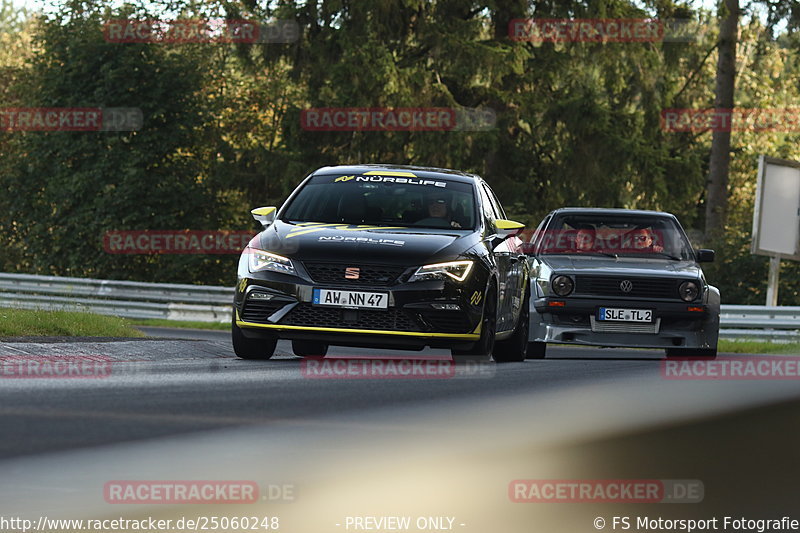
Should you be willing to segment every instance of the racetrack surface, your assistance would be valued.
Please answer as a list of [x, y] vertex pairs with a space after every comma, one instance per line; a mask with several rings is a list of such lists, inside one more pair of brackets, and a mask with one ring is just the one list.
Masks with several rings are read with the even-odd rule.
[[[726, 510], [733, 500], [732, 482], [739, 480], [738, 509], [788, 513], [785, 486], [798, 469], [790, 447], [798, 442], [797, 419], [800, 391], [797, 380], [664, 380], [662, 352], [581, 348], [550, 348], [547, 359], [502, 365], [464, 366], [438, 379], [317, 379], [282, 341], [275, 358], [267, 361], [243, 361], [232, 355], [227, 333], [144, 328], [149, 335], [178, 337], [114, 342], [0, 342], [0, 356], [43, 357], [68, 354], [101, 357], [110, 363], [110, 374], [98, 379], [0, 379], [0, 426], [6, 438], [0, 440], [0, 515], [98, 516], [119, 513], [175, 515], [184, 513], [186, 506], [113, 506], [103, 500], [103, 485], [111, 479], [254, 479], [260, 484], [291, 484], [295, 499], [223, 508], [219, 513], [279, 513], [289, 525], [285, 531], [342, 531], [346, 514], [417, 514], [458, 516], [455, 528], [461, 531], [530, 531], [532, 521], [551, 531], [591, 531], [594, 515], [656, 509], [661, 515]], [[519, 478], [556, 479], [700, 479], [705, 486], [705, 503], [677, 505], [641, 504], [521, 504], [508, 501], [508, 482]], [[442, 358], [445, 351], [405, 352], [332, 348], [332, 358], [393, 356]], [[756, 489], [755, 480], [771, 483], [766, 490]]]

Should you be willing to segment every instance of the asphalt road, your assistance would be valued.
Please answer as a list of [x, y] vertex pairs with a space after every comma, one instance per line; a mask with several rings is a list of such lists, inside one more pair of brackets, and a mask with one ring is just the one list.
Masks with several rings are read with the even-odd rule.
[[[648, 375], [657, 370], [664, 353], [657, 351], [563, 348], [552, 349], [548, 360], [501, 365], [479, 361], [446, 369], [442, 379], [316, 379], [299, 358], [292, 355], [290, 343], [281, 340], [273, 358], [266, 361], [243, 361], [233, 355], [228, 332], [161, 328], [141, 328], [149, 336], [174, 339], [169, 341], [133, 340], [126, 342], [80, 342], [57, 344], [0, 343], [6, 354], [22, 352], [54, 357], [77, 354], [110, 359], [110, 368], [97, 379], [8, 379], [0, 389], [0, 425], [16, 437], [0, 441], [0, 459], [24, 455], [64, 450], [245, 425], [258, 425], [309, 418], [322, 420], [345, 413], [382, 408], [404, 408], [414, 405], [435, 406], [439, 401], [460, 398], [474, 399], [530, 391], [553, 390], [589, 382], [611, 382], [639, 374]], [[329, 357], [444, 358], [449, 365], [449, 353], [443, 349], [418, 352], [331, 347]]]
[[[259, 503], [259, 512], [279, 513], [290, 526], [286, 531], [343, 531], [346, 515], [424, 514], [457, 516], [455, 529], [463, 531], [530, 531], [531, 520], [551, 531], [590, 531], [594, 514], [625, 511], [621, 504], [557, 504], [544, 505], [509, 503], [508, 482], [520, 478], [563, 479], [696, 479], [705, 484], [705, 504], [658, 507], [659, 513], [695, 513], [730, 506], [731, 467], [743, 473], [740, 508], [761, 512], [788, 512], [783, 500], [755, 487], [766, 481], [786, 497], [783, 476], [800, 472], [800, 464], [786, 447], [800, 442], [797, 436], [800, 389], [797, 380], [665, 380], [662, 352], [581, 348], [551, 348], [547, 359], [501, 365], [478, 363], [450, 366], [445, 351], [405, 352], [334, 348], [330, 361], [361, 361], [376, 357], [395, 362], [394, 356], [422, 358], [439, 371], [422, 379], [353, 376], [361, 367], [349, 367], [349, 376], [295, 358], [288, 343], [280, 343], [276, 357], [267, 361], [242, 361], [233, 356], [226, 332], [178, 331], [146, 327], [147, 334], [169, 338], [118, 342], [0, 343], [0, 354], [23, 360], [71, 355], [103, 364], [92, 378], [0, 379], [0, 515], [99, 516], [136, 513], [174, 515], [187, 506], [113, 506], [102, 497], [104, 484], [116, 479], [256, 479], [266, 493], [268, 483], [292, 486], [293, 497]], [[732, 438], [752, 442], [744, 453]], [[224, 513], [240, 512], [238, 507], [226, 507]]]

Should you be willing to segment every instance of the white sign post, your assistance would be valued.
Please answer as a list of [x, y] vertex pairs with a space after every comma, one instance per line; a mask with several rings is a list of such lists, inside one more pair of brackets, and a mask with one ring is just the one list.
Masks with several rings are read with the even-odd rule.
[[800, 162], [777, 159], [761, 155], [759, 161], [755, 208], [753, 220], [753, 237], [751, 247], [751, 254], [770, 256], [770, 263], [766, 306], [777, 306], [780, 259], [800, 260]]

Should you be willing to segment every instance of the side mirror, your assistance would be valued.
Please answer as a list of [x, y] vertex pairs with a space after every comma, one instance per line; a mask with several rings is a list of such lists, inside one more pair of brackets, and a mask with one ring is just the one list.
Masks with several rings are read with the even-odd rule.
[[514, 221], [502, 219], [497, 219], [494, 223], [495, 234], [491, 241], [492, 247], [493, 248], [499, 245], [508, 238], [519, 234], [523, 231], [525, 226], [522, 224]]
[[709, 262], [713, 262], [715, 258], [715, 251], [710, 249], [700, 249], [696, 251], [697, 263]]
[[506, 238], [520, 234], [524, 229], [526, 225], [514, 221], [502, 219], [497, 219], [494, 224], [497, 237], [503, 240], [508, 239]]
[[261, 223], [263, 227], [269, 226], [275, 219], [277, 208], [273, 206], [268, 207], [261, 207], [250, 210], [254, 219]]

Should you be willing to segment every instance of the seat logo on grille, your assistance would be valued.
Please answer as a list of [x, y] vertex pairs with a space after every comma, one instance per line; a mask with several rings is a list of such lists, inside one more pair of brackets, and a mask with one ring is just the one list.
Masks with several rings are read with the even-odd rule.
[[620, 284], [619, 286], [621, 291], [625, 293], [629, 293], [632, 291], [633, 287], [633, 283], [629, 280], [623, 280]]
[[360, 268], [356, 267], [348, 267], [345, 269], [345, 273], [344, 275], [345, 279], [359, 279], [360, 275]]

